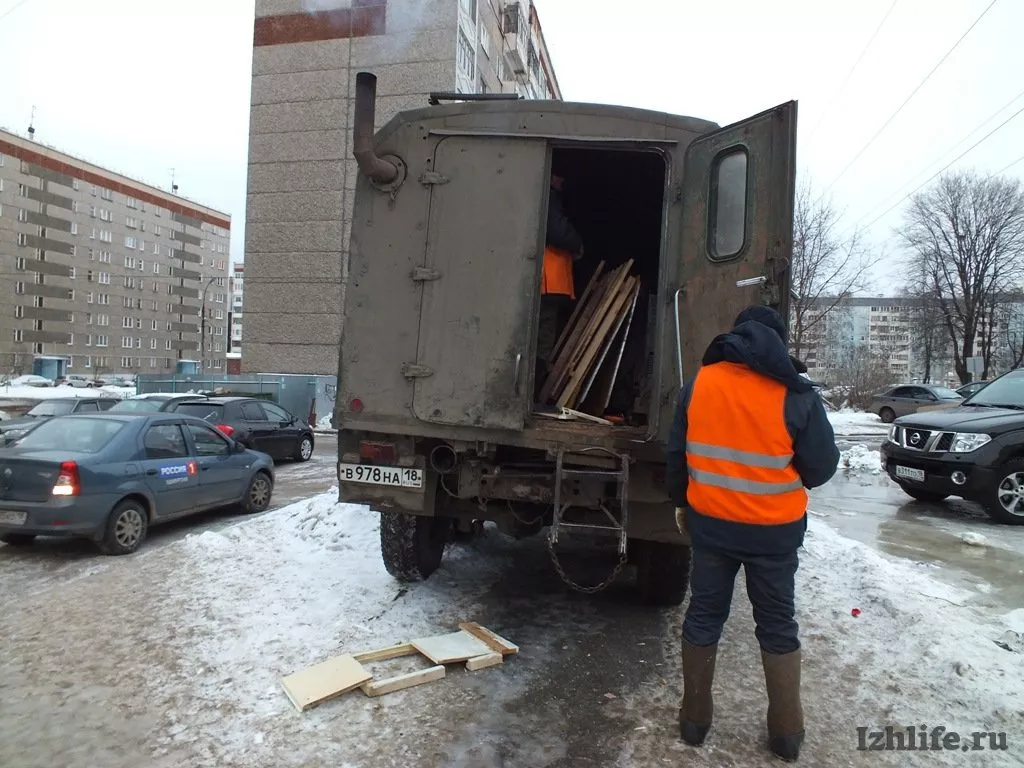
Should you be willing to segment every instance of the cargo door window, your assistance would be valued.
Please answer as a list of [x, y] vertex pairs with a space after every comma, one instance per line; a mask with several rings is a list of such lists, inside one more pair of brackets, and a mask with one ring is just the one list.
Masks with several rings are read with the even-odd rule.
[[706, 347], [715, 336], [731, 327], [736, 315], [749, 304], [773, 305], [788, 321], [793, 208], [795, 182], [796, 102], [789, 102], [735, 124], [698, 137], [687, 148], [684, 165], [681, 269], [677, 284], [673, 286], [678, 378], [680, 384], [697, 370]]

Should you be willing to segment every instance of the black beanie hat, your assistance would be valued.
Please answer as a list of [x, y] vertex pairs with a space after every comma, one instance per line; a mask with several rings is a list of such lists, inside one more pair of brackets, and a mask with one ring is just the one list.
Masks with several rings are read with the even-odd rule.
[[762, 305], [752, 305], [741, 312], [735, 320], [734, 327], [748, 321], [757, 322], [770, 328], [776, 332], [784, 343], [788, 343], [788, 334], [786, 326], [778, 312], [770, 307]]

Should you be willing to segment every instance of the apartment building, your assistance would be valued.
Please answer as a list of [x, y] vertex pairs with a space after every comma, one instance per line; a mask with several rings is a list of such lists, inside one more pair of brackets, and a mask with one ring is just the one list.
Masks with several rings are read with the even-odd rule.
[[239, 373], [242, 353], [243, 325], [244, 263], [234, 263], [232, 267], [229, 283], [230, 295], [230, 305], [228, 317], [228, 345], [227, 349], [228, 373]]
[[37, 373], [54, 378], [71, 372], [91, 375], [205, 369], [223, 370], [227, 339], [230, 216], [17, 135], [0, 130], [0, 344], [0, 373]]
[[562, 99], [534, 2], [499, 0], [318, 0], [315, 12], [306, 0], [256, 0], [254, 36], [245, 263], [250, 282], [244, 296], [245, 332], [244, 370], [335, 375], [348, 257], [349, 221], [358, 168], [351, 156], [351, 122], [356, 73], [367, 69], [378, 75], [376, 123], [379, 128], [400, 111], [427, 106], [428, 93], [515, 93], [525, 98]]

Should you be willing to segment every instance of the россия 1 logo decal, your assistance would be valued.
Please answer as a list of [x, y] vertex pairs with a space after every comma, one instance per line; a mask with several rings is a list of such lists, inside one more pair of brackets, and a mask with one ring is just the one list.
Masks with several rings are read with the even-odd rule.
[[172, 478], [184, 476], [195, 476], [198, 472], [198, 464], [194, 461], [189, 461], [186, 463], [160, 467], [160, 476], [163, 478]]

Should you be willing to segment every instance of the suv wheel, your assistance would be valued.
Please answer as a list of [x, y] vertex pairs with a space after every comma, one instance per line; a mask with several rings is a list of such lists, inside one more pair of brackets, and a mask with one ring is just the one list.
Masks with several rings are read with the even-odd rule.
[[996, 473], [996, 480], [994, 486], [988, 493], [984, 505], [987, 513], [996, 521], [1014, 525], [1024, 525], [1024, 460], [1014, 460], [1003, 465]]
[[892, 408], [887, 407], [883, 407], [879, 412], [880, 419], [883, 423], [890, 424], [895, 420], [895, 413]]

